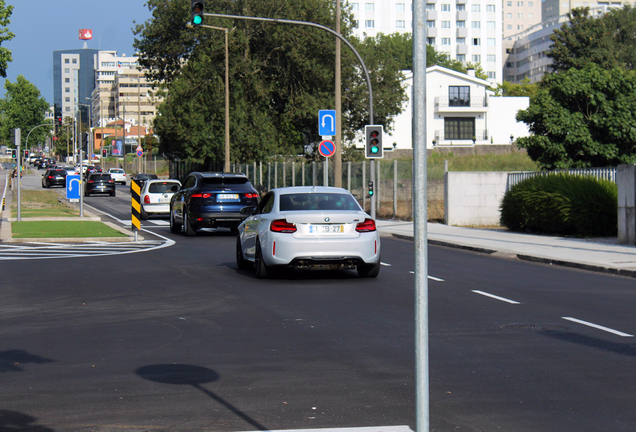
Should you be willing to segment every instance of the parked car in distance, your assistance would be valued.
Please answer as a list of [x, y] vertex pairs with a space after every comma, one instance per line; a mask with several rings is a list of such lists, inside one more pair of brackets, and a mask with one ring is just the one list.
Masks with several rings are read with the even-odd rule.
[[63, 166], [59, 168], [62, 169], [64, 169], [66, 171], [67, 175], [77, 175], [78, 173], [77, 169], [74, 167], [67, 166]]
[[239, 268], [246, 269], [253, 266], [258, 278], [265, 278], [273, 267], [290, 267], [296, 269], [351, 269], [356, 268], [360, 277], [376, 277], [380, 269], [380, 238], [374, 220], [362, 208], [350, 192], [345, 189], [330, 187], [290, 187], [271, 190], [265, 195], [256, 209], [245, 208], [242, 212], [251, 214], [239, 225], [236, 246], [236, 260]]
[[112, 178], [115, 183], [120, 183], [124, 185], [126, 185], [127, 179], [127, 177], [124, 169], [120, 168], [110, 168], [108, 171]]
[[88, 197], [93, 194], [108, 194], [111, 196], [116, 196], [115, 184], [110, 174], [106, 173], [93, 173], [89, 174], [85, 183], [84, 191], [84, 195]]
[[59, 186], [66, 187], [66, 181], [67, 171], [63, 169], [59, 169], [48, 169], [42, 176], [42, 187], [47, 188], [54, 186]]
[[149, 216], [153, 216], [157, 215], [168, 216], [170, 212], [170, 202], [173, 195], [181, 187], [181, 183], [177, 180], [170, 179], [166, 180], [160, 179], [152, 179], [145, 182], [141, 190], [141, 220], [147, 220]]
[[192, 172], [187, 177], [178, 192], [173, 195], [170, 205], [170, 228], [173, 233], [179, 232], [183, 229], [186, 235], [191, 236], [196, 235], [197, 230], [204, 228], [216, 228], [223, 227], [235, 231], [240, 223], [248, 216], [240, 212], [243, 207], [258, 205], [259, 199], [258, 191], [253, 187], [245, 174], [216, 172]]
[[140, 188], [143, 187], [143, 183], [144, 183], [148, 180], [154, 179], [158, 179], [158, 176], [155, 174], [141, 173], [137, 173], [131, 180], [131, 192], [132, 190], [132, 181], [136, 181], [140, 184]]

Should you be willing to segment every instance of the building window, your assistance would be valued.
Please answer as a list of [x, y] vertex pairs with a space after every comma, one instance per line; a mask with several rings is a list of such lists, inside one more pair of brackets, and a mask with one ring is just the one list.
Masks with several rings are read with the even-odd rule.
[[506, 75], [506, 76], [505, 80], [508, 81], [514, 81], [514, 75]]
[[449, 86], [449, 106], [457, 107], [462, 106], [470, 106], [470, 86]]
[[497, 28], [495, 26], [495, 21], [487, 21], [487, 29], [493, 29]]
[[65, 68], [64, 71], [64, 73], [70, 73], [70, 69], [69, 68]]
[[441, 4], [441, 11], [445, 12], [449, 12], [450, 10], [450, 4]]
[[450, 21], [441, 21], [441, 28], [450, 28]]
[[435, 45], [435, 38], [433, 37], [427, 37], [427, 44], [430, 45]]
[[507, 1], [507, 5], [508, 7], [512, 7], [512, 1]]
[[508, 24], [507, 27], [507, 29], [511, 30], [512, 29], [512, 25], [510, 24]]
[[365, 20], [365, 28], [374, 28], [374, 20]]
[[70, 88], [68, 87], [66, 87], [65, 90], [66, 93], [70, 93]]
[[506, 62], [506, 68], [514, 68], [514, 62]]
[[475, 135], [475, 117], [446, 117], [444, 120], [444, 138], [447, 140], [471, 140]]
[[456, 41], [458, 45], [464, 45], [466, 44], [466, 40], [465, 37], [459, 37], [461, 38], [457, 38]]
[[457, 4], [456, 6], [456, 10], [459, 11], [464, 11], [466, 10], [465, 5], [466, 4]]
[[433, 20], [427, 20], [426, 22], [426, 26], [429, 28], [435, 28], [435, 21]]
[[435, 9], [435, 4], [433, 3], [427, 3], [426, 6], [426, 10], [429, 10], [434, 11]]
[[451, 39], [449, 38], [442, 38], [442, 43], [440, 44], [445, 45], [449, 46], [451, 43]]
[[352, 8], [352, 11], [359, 11], [359, 4], [357, 3], [353, 3], [351, 4]]
[[529, 19], [533, 19], [533, 13], [529, 13], [528, 16]]
[[518, 29], [521, 30], [523, 30], [523, 25], [518, 25]]
[[405, 21], [403, 20], [397, 20], [396, 23], [396, 28], [405, 28]]
[[[528, 1], [528, 5], [531, 9], [533, 7], [533, 3], [531, 0], [529, 3]], [[585, 6], [585, 3], [584, 4]]]
[[353, 20], [353, 24], [354, 28], [359, 28], [359, 20]]
[[65, 102], [70, 102], [70, 97], [66, 97], [65, 100]]
[[487, 55], [487, 62], [496, 62], [496, 55], [489, 55], [491, 54]]
[[491, 72], [490, 70], [488, 73], [487, 71], [488, 79], [496, 79], [496, 72]]
[[70, 62], [71, 61], [67, 58], [65, 58], [64, 61], [65, 64], [69, 64]]
[[[396, 6], [396, 10], [399, 11], [405, 11], [405, 4], [403, 3], [397, 3]], [[433, 5], [434, 7], [434, 4]], [[428, 5], [427, 6], [428, 8]]]
[[466, 21], [457, 21], [456, 24], [458, 28], [464, 28], [466, 27], [465, 22]]
[[493, 4], [488, 4], [487, 7], [486, 11], [489, 12], [495, 12], [495, 5]]
[[365, 10], [368, 11], [374, 11], [374, 3], [365, 3]]
[[70, 83], [70, 78], [65, 78], [65, 83]]
[[73, 64], [77, 64], [77, 59], [75, 58], [73, 58], [72, 61]]
[[479, 29], [481, 28], [480, 26], [481, 22], [479, 21], [472, 21], [471, 24], [471, 28], [475, 29]]
[[471, 11], [474, 12], [480, 12], [480, 4], [472, 4], [471, 7]]
[[496, 44], [496, 39], [494, 38], [487, 38], [487, 45], [490, 46], [495, 46]]
[[458, 62], [459, 61], [464, 63], [466, 60], [465, 54], [458, 54], [456, 58]]
[[473, 38], [472, 41], [472, 45], [475, 46], [479, 46], [481, 45], [480, 38]]
[[70, 112], [70, 107], [66, 106], [68, 107], [65, 107], [65, 111]]
[[472, 55], [472, 62], [475, 63], [480, 63], [481, 61], [481, 55]]
[[512, 13], [508, 13], [506, 14], [507, 18], [512, 18]]

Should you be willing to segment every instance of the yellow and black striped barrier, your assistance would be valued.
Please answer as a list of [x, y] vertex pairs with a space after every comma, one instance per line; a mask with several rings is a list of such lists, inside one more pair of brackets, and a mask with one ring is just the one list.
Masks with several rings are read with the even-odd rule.
[[131, 194], [132, 216], [131, 220], [133, 231], [140, 231], [141, 207], [140, 195], [141, 189], [141, 185], [135, 180], [131, 180]]

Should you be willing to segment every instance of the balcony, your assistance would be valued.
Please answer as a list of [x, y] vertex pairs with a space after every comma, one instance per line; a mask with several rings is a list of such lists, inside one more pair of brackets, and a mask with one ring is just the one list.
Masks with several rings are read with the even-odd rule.
[[466, 55], [468, 52], [468, 46], [464, 44], [462, 45], [457, 45], [456, 55], [457, 54], [462, 54]]
[[457, 11], [457, 15], [456, 20], [459, 21], [467, 21], [468, 19], [468, 11], [464, 11], [466, 10], [462, 11]]
[[437, 20], [437, 11], [431, 10], [427, 10], [426, 13], [426, 19], [429, 20]]
[[468, 29], [466, 28], [457, 28], [457, 37], [468, 37]]
[[451, 104], [448, 97], [444, 96], [445, 97], [435, 97], [435, 112], [440, 112], [457, 113], [464, 112], [462, 113], [471, 112], [485, 112], [488, 105], [487, 101], [488, 101], [487, 97], [471, 97], [467, 104], [461, 106], [457, 106], [453, 103]]

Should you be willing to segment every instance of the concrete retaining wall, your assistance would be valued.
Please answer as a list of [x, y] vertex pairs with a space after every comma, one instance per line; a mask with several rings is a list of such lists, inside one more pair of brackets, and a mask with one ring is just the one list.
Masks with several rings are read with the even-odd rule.
[[500, 218], [500, 205], [506, 190], [506, 185], [508, 176], [508, 172], [446, 172], [445, 177], [445, 198], [444, 202], [445, 212], [445, 224], [450, 225], [461, 225], [465, 226], [476, 225], [498, 225]]
[[618, 203], [618, 239], [620, 244], [632, 245], [636, 245], [636, 165], [619, 165], [617, 169]]

